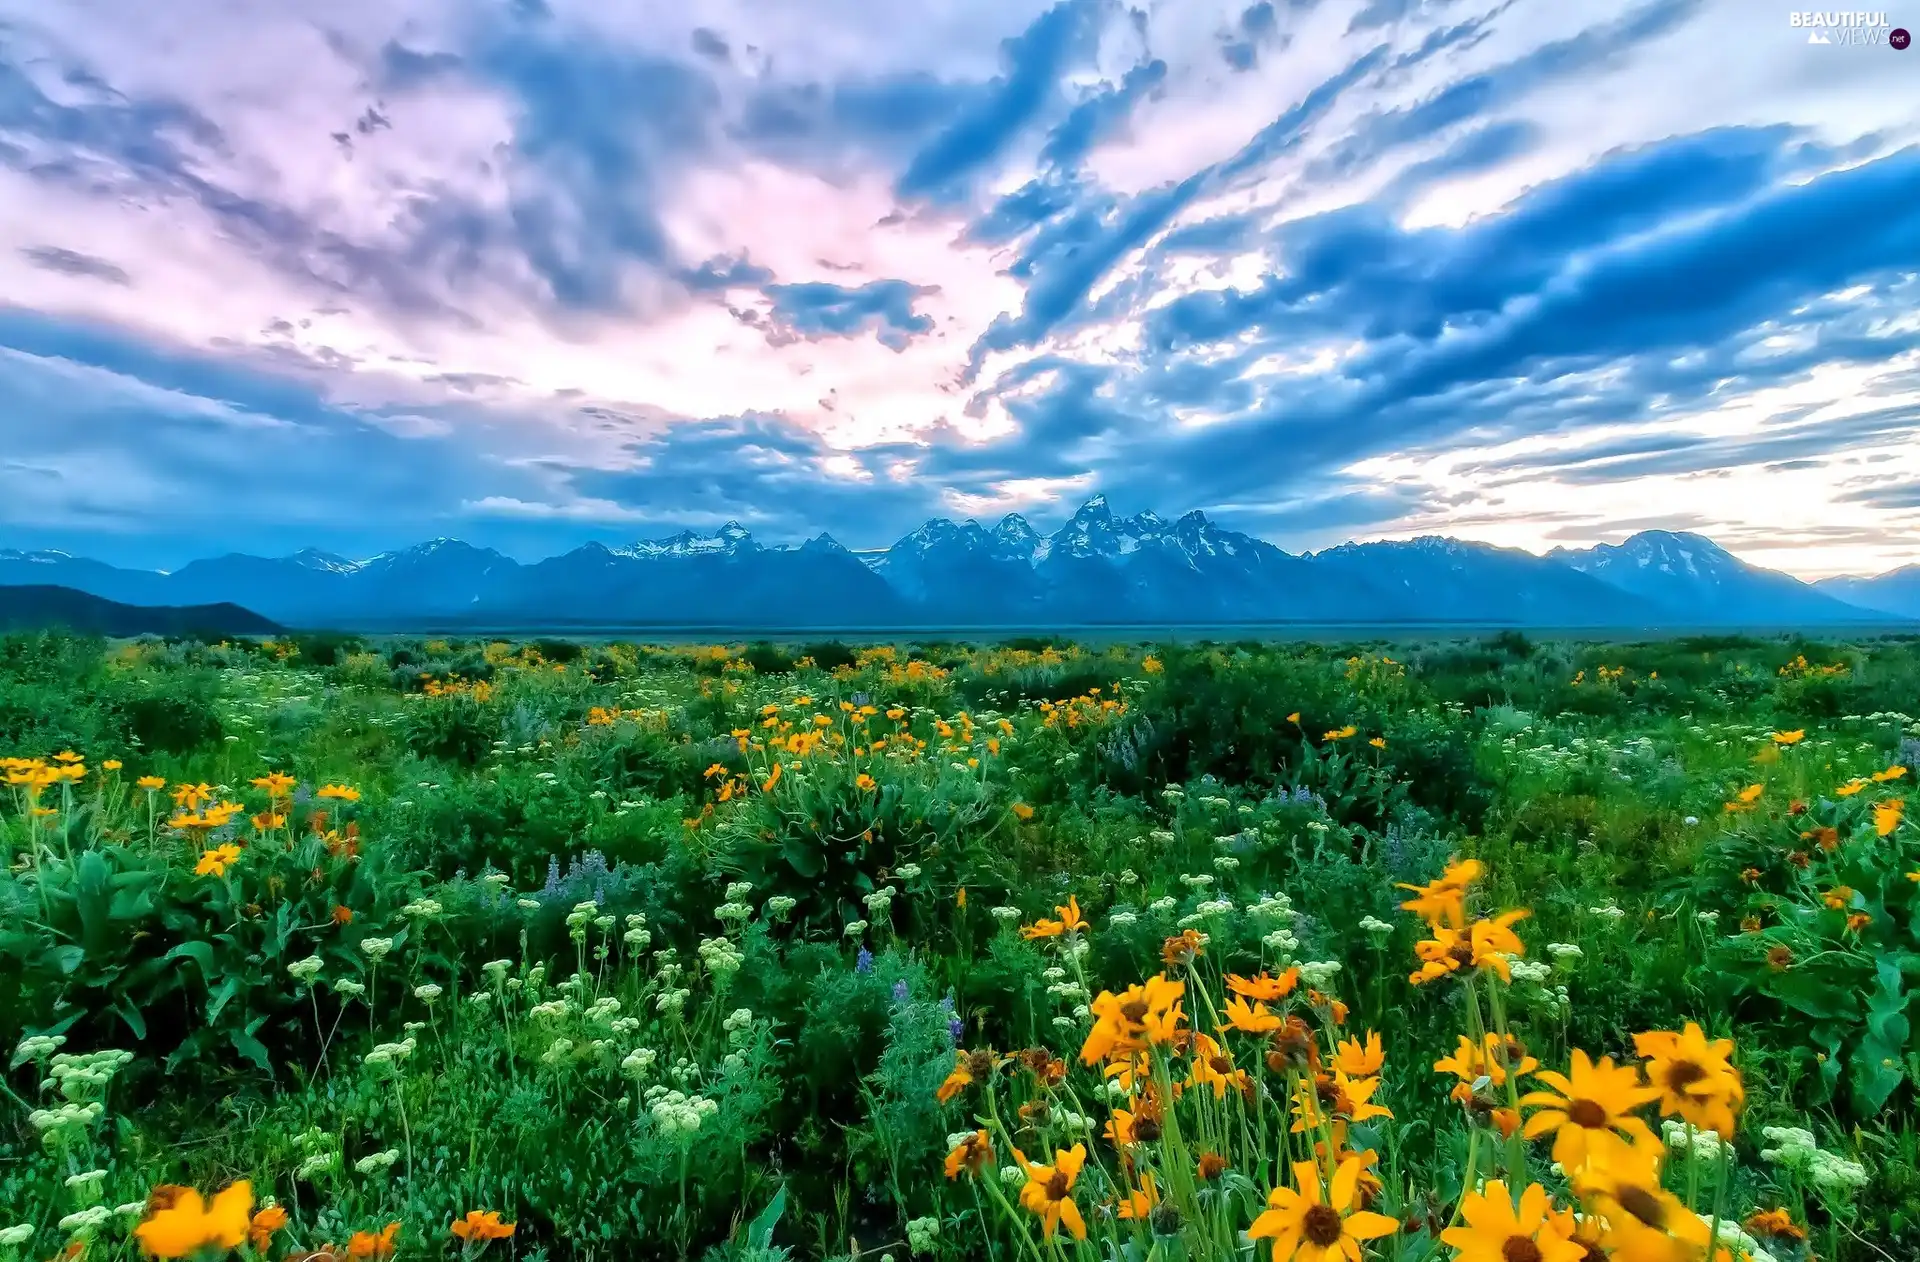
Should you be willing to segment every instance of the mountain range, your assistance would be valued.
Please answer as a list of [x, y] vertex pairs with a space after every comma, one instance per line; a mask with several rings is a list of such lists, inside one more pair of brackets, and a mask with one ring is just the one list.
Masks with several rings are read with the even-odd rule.
[[1701, 535], [1647, 530], [1616, 545], [1535, 553], [1440, 537], [1346, 545], [1297, 555], [1191, 512], [1171, 521], [1149, 511], [1122, 518], [1098, 495], [1047, 536], [1016, 514], [993, 526], [935, 518], [883, 550], [854, 553], [824, 534], [797, 545], [761, 545], [740, 524], [621, 546], [592, 543], [529, 565], [458, 540], [440, 539], [358, 561], [311, 549], [275, 559], [236, 553], [193, 562], [174, 572], [126, 569], [56, 551], [0, 551], [0, 586], [57, 585], [135, 606], [238, 604], [285, 625], [373, 630], [665, 627], [758, 630], [1036, 627], [1040, 626], [1439, 623], [1577, 628], [1789, 626], [1920, 620], [1920, 566], [1875, 579], [1835, 579], [1815, 585], [1745, 563]]

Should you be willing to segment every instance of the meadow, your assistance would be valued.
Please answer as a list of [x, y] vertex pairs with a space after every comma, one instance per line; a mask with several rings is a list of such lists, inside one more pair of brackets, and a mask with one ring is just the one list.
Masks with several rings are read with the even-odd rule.
[[136, 1258], [893, 1259], [1299, 1259], [1303, 1262], [1909, 1262], [1920, 1255], [1920, 1052], [1910, 1029], [1920, 974], [1920, 823], [1905, 812], [1920, 763], [1920, 640], [1697, 637], [1636, 644], [1465, 637], [1412, 643], [700, 645], [299, 637], [267, 642], [107, 642], [47, 633], [0, 640], [0, 1261]]

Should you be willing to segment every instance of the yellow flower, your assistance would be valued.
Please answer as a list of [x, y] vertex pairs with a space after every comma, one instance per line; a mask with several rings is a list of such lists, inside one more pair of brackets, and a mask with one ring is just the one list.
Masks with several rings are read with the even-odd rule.
[[1139, 1188], [1127, 1190], [1117, 1203], [1115, 1216], [1124, 1220], [1137, 1220], [1146, 1218], [1158, 1204], [1160, 1199], [1158, 1188], [1151, 1170], [1141, 1174]]
[[1581, 1262], [1588, 1255], [1585, 1245], [1572, 1239], [1573, 1223], [1571, 1215], [1556, 1212], [1547, 1191], [1537, 1183], [1527, 1186], [1516, 1206], [1504, 1180], [1490, 1180], [1481, 1191], [1468, 1191], [1459, 1212], [1466, 1225], [1449, 1227], [1441, 1233], [1441, 1241], [1456, 1250], [1455, 1262]]
[[945, 1160], [944, 1167], [945, 1175], [950, 1180], [958, 1177], [962, 1170], [977, 1176], [983, 1167], [992, 1160], [993, 1151], [988, 1132], [983, 1129], [978, 1129], [970, 1134], [950, 1151]]
[[196, 875], [220, 877], [224, 875], [228, 867], [236, 863], [243, 853], [242, 848], [231, 843], [227, 843], [204, 851], [195, 868]]
[[1296, 988], [1299, 976], [1297, 967], [1290, 967], [1277, 978], [1263, 972], [1251, 979], [1232, 974], [1226, 976], [1226, 984], [1235, 994], [1250, 999], [1269, 1002], [1283, 998]]
[[1401, 908], [1414, 912], [1435, 927], [1444, 924], [1461, 929], [1465, 923], [1465, 901], [1467, 890], [1484, 875], [1484, 865], [1478, 860], [1451, 861], [1440, 877], [1425, 886], [1399, 884], [1397, 888], [1412, 891], [1417, 897], [1401, 904]]
[[1369, 745], [1377, 749], [1385, 749], [1387, 742], [1383, 737], [1370, 738]]
[[1867, 787], [1866, 781], [1857, 778], [1844, 785], [1839, 787], [1835, 790], [1836, 796], [1849, 797], [1857, 794]]
[[1875, 782], [1884, 783], [1899, 779], [1906, 775], [1908, 768], [1903, 765], [1891, 766], [1880, 772], [1872, 773], [1871, 779]]
[[108, 759], [101, 764], [104, 771], [117, 771], [122, 769], [123, 764], [120, 760], [114, 759]]
[[1450, 975], [1466, 966], [1493, 972], [1505, 981], [1512, 981], [1508, 958], [1524, 955], [1524, 946], [1509, 926], [1531, 914], [1522, 908], [1504, 913], [1492, 920], [1477, 921], [1467, 931], [1439, 925], [1433, 927], [1433, 936], [1415, 944], [1415, 952], [1423, 965], [1408, 978], [1415, 986]]
[[1013, 814], [1023, 822], [1031, 819], [1034, 814], [1033, 807], [1023, 802], [1015, 802], [1012, 807]]
[[1552, 1132], [1557, 1134], [1551, 1156], [1571, 1173], [1584, 1165], [1592, 1151], [1610, 1152], [1629, 1143], [1658, 1145], [1651, 1129], [1632, 1111], [1662, 1096], [1660, 1087], [1641, 1087], [1639, 1072], [1630, 1065], [1616, 1067], [1608, 1056], [1594, 1063], [1582, 1049], [1572, 1050], [1571, 1077], [1549, 1070], [1536, 1071], [1536, 1078], [1551, 1088], [1522, 1095], [1520, 1104], [1539, 1109], [1528, 1120], [1523, 1131], [1528, 1140]]
[[1904, 809], [1904, 799], [1895, 799], [1873, 805], [1873, 818], [1876, 835], [1880, 837], [1887, 837], [1900, 825]]
[[1339, 729], [1326, 731], [1322, 738], [1327, 741], [1337, 741], [1349, 738], [1357, 734], [1357, 728], [1350, 724]]
[[252, 779], [250, 783], [255, 787], [265, 790], [272, 800], [287, 796], [295, 784], [294, 778], [275, 771], [266, 776]]
[[1245, 1071], [1237, 1069], [1224, 1048], [1207, 1034], [1195, 1033], [1191, 1047], [1192, 1068], [1189, 1081], [1194, 1086], [1211, 1086], [1216, 1099], [1223, 1099], [1228, 1089], [1243, 1090], [1249, 1081]]
[[1745, 1102], [1741, 1076], [1729, 1061], [1735, 1046], [1730, 1039], [1707, 1041], [1698, 1023], [1688, 1022], [1681, 1033], [1657, 1031], [1634, 1035], [1635, 1051], [1648, 1060], [1645, 1070], [1649, 1083], [1661, 1091], [1659, 1106], [1662, 1113], [1680, 1117], [1696, 1127], [1717, 1132], [1724, 1139], [1731, 1140], [1735, 1127], [1735, 1113]]
[[450, 1231], [453, 1236], [468, 1241], [488, 1241], [509, 1237], [514, 1234], [516, 1223], [501, 1223], [499, 1212], [473, 1210], [451, 1224]]
[[936, 1091], [936, 1099], [943, 1105], [969, 1085], [985, 1079], [1005, 1064], [1006, 1059], [987, 1049], [969, 1051], [956, 1049], [954, 1068]]
[[[1691, 1262], [1705, 1257], [1710, 1231], [1708, 1223], [1660, 1185], [1658, 1146], [1635, 1148], [1620, 1145], [1593, 1152], [1590, 1162], [1574, 1175], [1576, 1192], [1586, 1201], [1591, 1222], [1603, 1223], [1601, 1243], [1615, 1262]], [[1713, 1262], [1731, 1262], [1728, 1254], [1717, 1250]]]
[[1384, 1065], [1384, 1052], [1379, 1034], [1375, 1031], [1368, 1031], [1364, 1046], [1360, 1040], [1351, 1038], [1340, 1040], [1333, 1064], [1340, 1072], [1356, 1077], [1363, 1077], [1376, 1074]]
[[1020, 1191], [1020, 1204], [1042, 1220], [1044, 1236], [1051, 1238], [1063, 1223], [1076, 1240], [1086, 1240], [1086, 1226], [1077, 1205], [1071, 1197], [1071, 1191], [1084, 1164], [1086, 1153], [1084, 1144], [1076, 1143], [1071, 1150], [1056, 1150], [1054, 1164], [1050, 1166], [1029, 1162], [1017, 1148], [1013, 1154], [1027, 1176], [1027, 1182]]
[[253, 1199], [250, 1183], [242, 1179], [216, 1194], [209, 1203], [203, 1200], [199, 1192], [191, 1188], [157, 1187], [149, 1199], [149, 1212], [134, 1233], [146, 1253], [161, 1259], [178, 1259], [211, 1249], [226, 1251], [237, 1248], [248, 1236]]
[[1184, 994], [1184, 984], [1158, 974], [1139, 985], [1132, 986], [1119, 995], [1104, 990], [1089, 1006], [1096, 1023], [1084, 1043], [1079, 1058], [1089, 1066], [1109, 1059], [1117, 1052], [1133, 1052], [1145, 1046], [1170, 1043], [1185, 1015], [1179, 1002]]
[[1279, 1016], [1271, 1012], [1265, 1003], [1255, 1002], [1237, 996], [1227, 1000], [1225, 1007], [1227, 1024], [1219, 1027], [1223, 1030], [1230, 1028], [1244, 1033], [1265, 1034], [1279, 1028], [1282, 1023]]
[[1268, 1208], [1257, 1217], [1246, 1233], [1250, 1239], [1272, 1239], [1274, 1262], [1361, 1262], [1363, 1242], [1388, 1236], [1398, 1230], [1399, 1222], [1382, 1214], [1354, 1210], [1362, 1163], [1358, 1157], [1348, 1157], [1340, 1163], [1328, 1188], [1323, 1188], [1319, 1167], [1313, 1162], [1294, 1163], [1295, 1180], [1299, 1190], [1282, 1187], [1271, 1190], [1267, 1199]]
[[350, 1239], [347, 1252], [351, 1259], [383, 1259], [392, 1257], [395, 1251], [395, 1238], [401, 1225], [398, 1221], [391, 1221], [377, 1234], [357, 1230]]
[[865, 792], [871, 792], [877, 788], [877, 782], [869, 775], [865, 773], [860, 773], [855, 780], [856, 787]]
[[288, 1217], [287, 1211], [278, 1206], [267, 1206], [252, 1216], [248, 1233], [249, 1242], [257, 1252], [265, 1252], [272, 1236], [287, 1225]]
[[317, 790], [315, 796], [321, 799], [327, 799], [345, 802], [356, 802], [360, 800], [360, 793], [358, 789], [350, 786], [336, 784], [323, 786]]
[[1803, 740], [1805, 736], [1804, 730], [1793, 730], [1791, 731], [1777, 731], [1773, 733], [1771, 739], [1777, 746], [1791, 746], [1797, 744]]
[[136, 787], [151, 792], [164, 788], [166, 783], [163, 777], [149, 775], [140, 777], [136, 781]]
[[1077, 903], [1077, 896], [1070, 895], [1069, 902], [1066, 906], [1056, 906], [1055, 910], [1060, 919], [1056, 920], [1040, 918], [1033, 925], [1022, 927], [1022, 937], [1029, 941], [1046, 937], [1053, 937], [1085, 931], [1087, 924]]
[[1300, 712], [1296, 711], [1286, 716], [1286, 722], [1297, 725], [1301, 722], [1301, 716]]

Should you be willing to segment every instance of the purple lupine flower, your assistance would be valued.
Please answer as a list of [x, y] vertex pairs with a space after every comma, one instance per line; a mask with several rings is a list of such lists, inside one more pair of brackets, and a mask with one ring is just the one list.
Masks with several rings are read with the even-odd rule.
[[867, 974], [871, 972], [873, 967], [873, 957], [870, 951], [864, 946], [859, 951], [856, 959], [855, 972], [861, 974]]
[[907, 1003], [911, 995], [906, 981], [902, 979], [895, 982], [892, 988], [892, 998], [894, 1003], [901, 1004]]

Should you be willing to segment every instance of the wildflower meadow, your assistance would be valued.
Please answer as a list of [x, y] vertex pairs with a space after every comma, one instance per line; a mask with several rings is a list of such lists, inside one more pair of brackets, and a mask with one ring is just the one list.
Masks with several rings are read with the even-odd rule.
[[315, 637], [219, 643], [0, 637], [0, 1259], [552, 1259], [1453, 1262], [1905, 1262], [1920, 1258], [1920, 1045], [1911, 1032], [1920, 967], [1920, 641], [1727, 638], [1636, 644], [1535, 643], [1514, 635], [1401, 644], [640, 645]]

